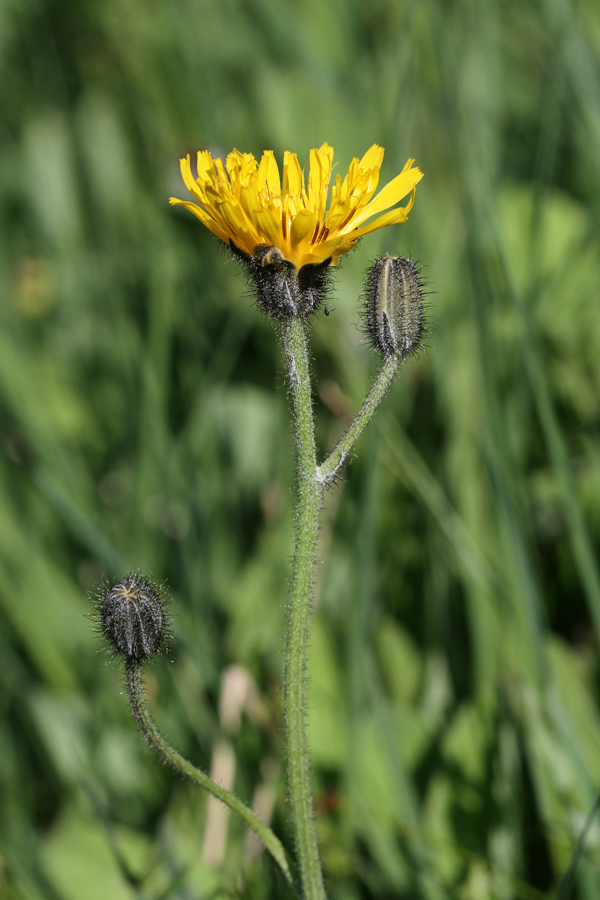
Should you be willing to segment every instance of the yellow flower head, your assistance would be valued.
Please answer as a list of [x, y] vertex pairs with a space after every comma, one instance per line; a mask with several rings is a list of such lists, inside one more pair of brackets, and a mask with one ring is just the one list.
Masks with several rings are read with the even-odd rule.
[[[170, 198], [170, 204], [182, 204], [227, 245], [231, 243], [251, 257], [258, 245], [274, 246], [297, 270], [308, 264], [320, 264], [329, 259], [336, 265], [341, 255], [349, 251], [362, 236], [387, 225], [405, 222], [414, 201], [416, 185], [423, 175], [410, 158], [401, 172], [375, 196], [384, 149], [374, 144], [360, 160], [354, 158], [343, 181], [338, 173], [332, 186], [329, 210], [327, 200], [333, 165], [333, 148], [326, 144], [310, 151], [310, 168], [307, 185], [295, 153], [285, 152], [282, 181], [273, 151], [265, 151], [258, 165], [253, 155], [235, 150], [228, 155], [224, 167], [221, 158], [214, 159], [209, 151], [199, 151], [197, 158], [198, 179], [193, 179], [189, 155], [180, 161], [181, 171], [186, 186], [198, 203]], [[410, 193], [411, 197], [405, 207], [394, 206]]]

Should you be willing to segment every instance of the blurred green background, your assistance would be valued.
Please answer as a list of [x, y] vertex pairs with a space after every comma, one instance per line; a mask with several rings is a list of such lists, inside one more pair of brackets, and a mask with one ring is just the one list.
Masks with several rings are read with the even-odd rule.
[[[90, 627], [88, 593], [100, 579], [138, 570], [169, 581], [175, 619], [171, 652], [148, 668], [148, 687], [156, 718], [178, 748], [259, 805], [289, 847], [291, 839], [282, 768], [281, 680], [287, 589], [293, 545], [293, 443], [277, 333], [255, 307], [235, 266], [191, 214], [167, 206], [168, 195], [186, 198], [177, 159], [194, 150], [297, 151], [302, 163], [324, 140], [333, 144], [341, 173], [375, 141], [386, 147], [382, 184], [396, 174], [410, 155], [425, 173], [409, 223], [367, 237], [336, 274], [338, 292], [311, 328], [320, 452], [330, 447], [367, 389], [377, 362], [361, 335], [358, 299], [367, 262], [383, 253], [413, 255], [423, 262], [430, 288], [428, 349], [405, 366], [340, 485], [329, 493], [321, 530], [309, 707], [318, 822], [330, 900], [528, 900], [600, 897], [600, 819], [592, 817], [600, 785], [599, 667], [600, 589], [597, 555], [600, 538], [600, 9], [595, 1], [367, 0], [223, 0], [219, 5], [202, 0], [0, 0], [0, 417], [0, 895], [8, 900], [210, 900], [288, 898], [285, 886], [236, 821], [226, 819], [147, 750], [128, 714], [120, 669], [102, 654]], [[558, 886], [575, 858], [576, 874]]]

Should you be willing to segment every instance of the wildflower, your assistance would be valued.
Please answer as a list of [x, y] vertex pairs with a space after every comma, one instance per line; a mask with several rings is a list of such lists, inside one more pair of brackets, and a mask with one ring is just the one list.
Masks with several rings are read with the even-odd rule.
[[[224, 165], [220, 158], [213, 159], [210, 151], [199, 151], [197, 159], [198, 179], [193, 178], [189, 155], [180, 161], [183, 181], [198, 203], [170, 198], [170, 204], [182, 204], [225, 243], [252, 257], [258, 247], [274, 247], [297, 271], [306, 265], [336, 265], [342, 255], [352, 249], [359, 238], [386, 225], [405, 222], [414, 201], [415, 187], [423, 175], [410, 158], [401, 172], [375, 196], [384, 150], [375, 143], [360, 160], [354, 158], [343, 181], [338, 173], [332, 186], [329, 209], [327, 203], [333, 165], [333, 148], [325, 143], [321, 147], [310, 151], [310, 167], [307, 186], [296, 153], [285, 152], [282, 181], [273, 151], [265, 151], [258, 165], [252, 154], [232, 150]], [[410, 198], [405, 207], [395, 206], [409, 194]]]

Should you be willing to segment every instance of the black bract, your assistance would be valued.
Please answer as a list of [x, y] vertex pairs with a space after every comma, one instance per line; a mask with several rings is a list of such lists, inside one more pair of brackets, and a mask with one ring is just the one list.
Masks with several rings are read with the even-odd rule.
[[129, 659], [143, 661], [160, 651], [167, 636], [169, 618], [166, 612], [166, 607], [161, 588], [143, 576], [131, 575], [126, 578], [98, 590], [96, 600], [96, 618], [100, 631], [116, 653]]
[[374, 264], [368, 274], [365, 288], [366, 302], [365, 318], [367, 330], [374, 347], [386, 358], [398, 356], [402, 359], [418, 349], [424, 329], [422, 303], [422, 289], [419, 276], [419, 269], [411, 258], [399, 257], [391, 257], [387, 254]]
[[268, 316], [283, 321], [296, 317], [307, 319], [318, 307], [326, 297], [331, 285], [330, 258], [316, 265], [308, 264], [297, 270], [293, 264], [285, 258], [279, 249], [268, 245], [259, 245], [255, 248], [253, 256], [249, 256], [230, 242], [230, 248], [234, 256], [242, 262], [249, 281], [256, 294], [259, 304]]

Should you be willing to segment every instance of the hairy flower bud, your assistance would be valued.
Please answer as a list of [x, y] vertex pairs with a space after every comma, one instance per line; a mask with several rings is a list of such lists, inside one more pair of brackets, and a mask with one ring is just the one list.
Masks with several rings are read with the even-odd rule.
[[96, 598], [96, 614], [99, 630], [117, 653], [127, 658], [142, 661], [157, 653], [163, 646], [168, 628], [168, 618], [161, 588], [145, 578], [134, 574], [112, 585], [104, 586], [98, 590]]
[[306, 319], [324, 300], [329, 289], [331, 278], [331, 257], [318, 264], [307, 264], [298, 269], [276, 247], [263, 244], [257, 246], [250, 257], [231, 243], [231, 251], [243, 264], [250, 283], [255, 291], [259, 304], [268, 316], [283, 321], [295, 317]]
[[374, 347], [386, 358], [396, 355], [403, 359], [418, 348], [423, 332], [422, 299], [422, 290], [419, 278], [419, 270], [412, 259], [401, 257], [391, 257], [387, 254], [374, 264], [368, 275], [366, 285], [366, 326]]

